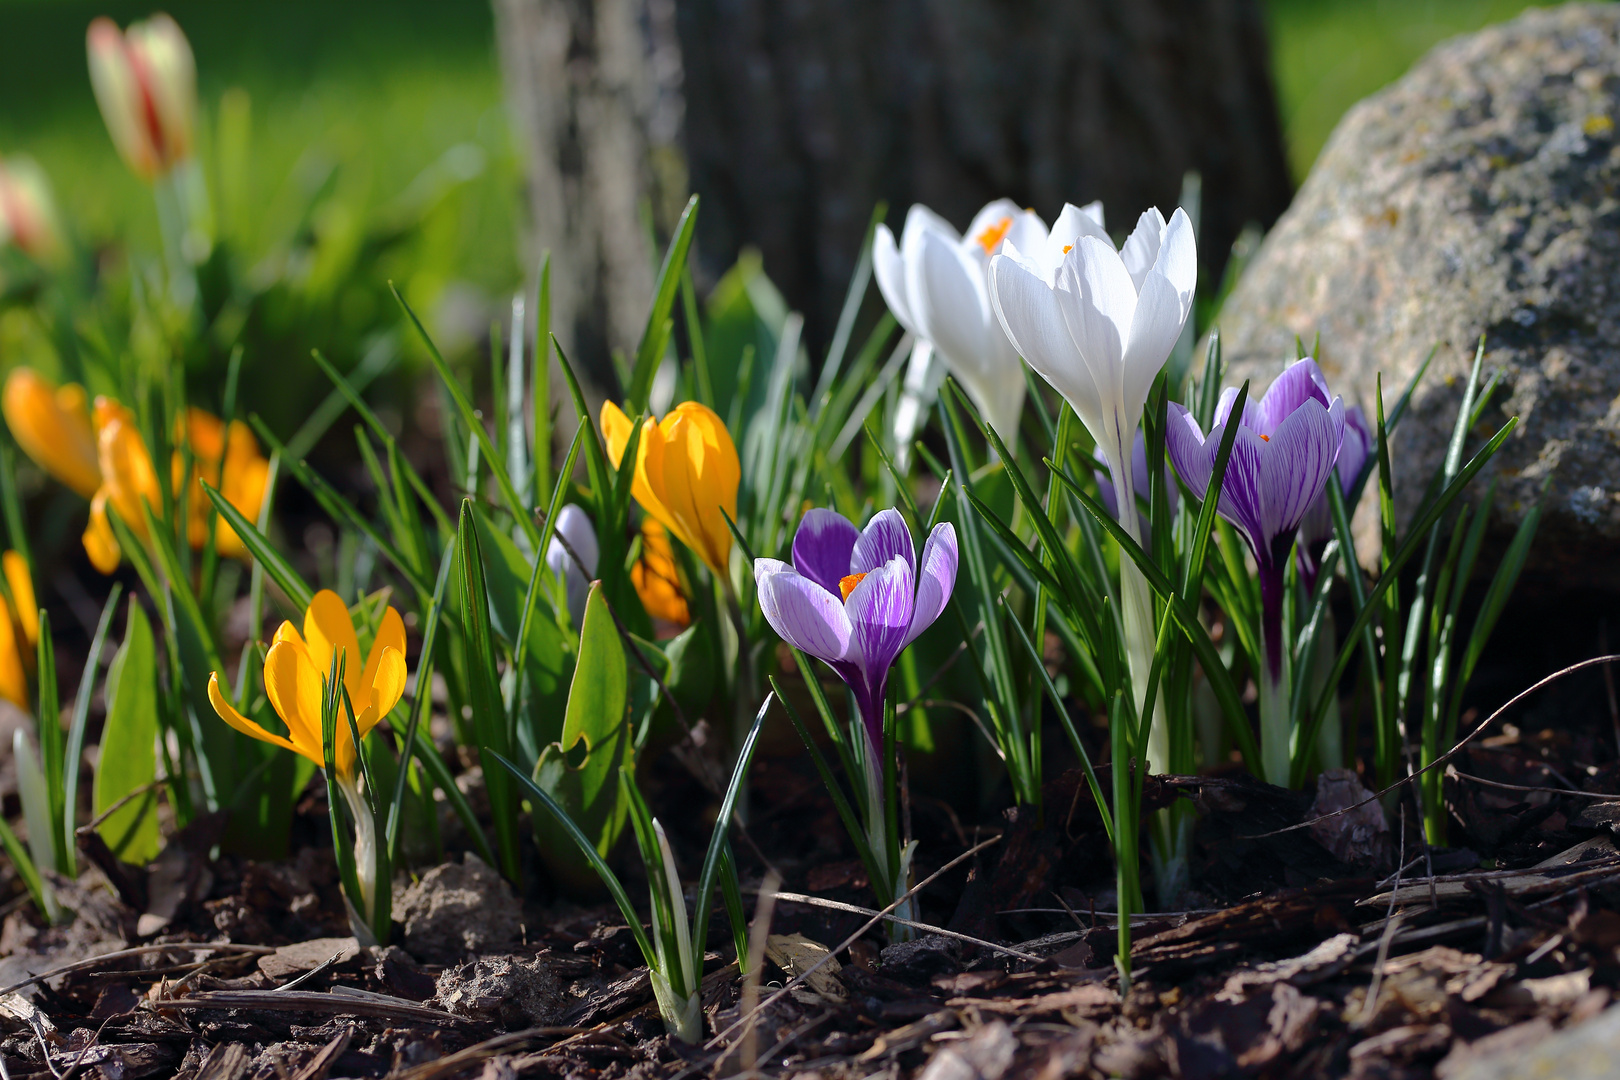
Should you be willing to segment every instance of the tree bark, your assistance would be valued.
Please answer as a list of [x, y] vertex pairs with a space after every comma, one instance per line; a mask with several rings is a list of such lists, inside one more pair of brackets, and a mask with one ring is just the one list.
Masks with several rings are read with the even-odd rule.
[[[760, 248], [766, 272], [806, 319], [812, 352], [829, 338], [873, 206], [887, 199], [893, 226], [912, 202], [923, 202], [962, 227], [982, 203], [1007, 195], [1053, 218], [1065, 201], [1104, 200], [1114, 232], [1127, 228], [1147, 206], [1173, 207], [1185, 172], [1198, 169], [1203, 179], [1201, 255], [1205, 274], [1218, 273], [1237, 234], [1250, 221], [1269, 226], [1292, 195], [1269, 73], [1269, 55], [1258, 0], [670, 0], [496, 0], [514, 115], [530, 137], [530, 191], [539, 242], [587, 261], [558, 274], [593, 283], [598, 291], [571, 308], [578, 344], [634, 345], [654, 258], [642, 237], [633, 184], [656, 200], [653, 148], [680, 146], [692, 188], [702, 196], [696, 252], [707, 276], [727, 268], [745, 244]], [[649, 102], [663, 101], [675, 131], [651, 133]], [[671, 4], [677, 45], [663, 40]], [[632, 60], [666, 56], [656, 73]]]

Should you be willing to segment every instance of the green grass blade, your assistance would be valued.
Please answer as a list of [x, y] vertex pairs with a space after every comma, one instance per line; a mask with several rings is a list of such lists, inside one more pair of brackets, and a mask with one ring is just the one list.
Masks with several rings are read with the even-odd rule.
[[655, 284], [653, 303], [638, 347], [626, 404], [629, 413], [645, 412], [652, 383], [663, 358], [669, 335], [668, 323], [678, 287], [685, 270], [697, 216], [699, 198], [695, 193], [688, 200], [667, 250]]
[[757, 746], [759, 735], [774, 696], [768, 693], [739, 749], [732, 775], [723, 799], [701, 870], [693, 918], [692, 940], [698, 949], [706, 942], [711, 903], [722, 855], [725, 850], [729, 827], [736, 804], [746, 780], [747, 773]]
[[307, 609], [313, 601], [314, 591], [281, 555], [261, 532], [215, 488], [203, 480], [202, 487], [219, 514], [230, 526], [256, 561], [299, 610]]
[[[93, 636], [75, 699], [64, 755], [64, 791], [62, 824], [65, 835], [70, 838], [69, 852], [76, 850], [70, 839], [75, 835], [80, 767], [94, 687], [109, 630], [123, 591], [121, 584], [115, 582], [111, 588]], [[71, 857], [66, 864], [69, 875], [73, 875], [74, 861]]]

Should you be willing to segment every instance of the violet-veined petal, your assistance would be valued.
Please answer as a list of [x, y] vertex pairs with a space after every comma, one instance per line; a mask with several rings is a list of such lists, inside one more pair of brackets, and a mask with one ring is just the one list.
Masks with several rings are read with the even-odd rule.
[[1337, 398], [1329, 409], [1313, 398], [1307, 400], [1281, 423], [1266, 444], [1261, 460], [1259, 483], [1265, 499], [1262, 532], [1268, 543], [1280, 536], [1293, 534], [1310, 506], [1321, 494], [1332, 471], [1343, 435], [1343, 404]]
[[806, 512], [794, 537], [792, 555], [794, 569], [841, 601], [840, 580], [850, 573], [851, 557], [860, 534], [856, 527], [836, 511], [826, 508], [812, 508]]
[[915, 581], [911, 563], [903, 557], [896, 556], [866, 574], [851, 592], [844, 606], [852, 633], [850, 641], [850, 658], [861, 665], [868, 681], [875, 685], [882, 679], [906, 643], [915, 608]]
[[854, 547], [847, 574], [864, 574], [874, 572], [894, 558], [902, 558], [910, 569], [915, 566], [915, 551], [912, 539], [903, 517], [897, 509], [891, 508], [876, 513], [862, 532]]
[[[1269, 558], [1269, 537], [1265, 530], [1267, 496], [1260, 481], [1268, 444], [1249, 428], [1240, 426], [1236, 434], [1217, 506], [1220, 513], [1244, 534], [1257, 558], [1263, 561]], [[1207, 468], [1213, 469], [1213, 455], [1218, 452], [1219, 444], [1212, 435], [1205, 445], [1211, 460]]]
[[1283, 421], [1310, 400], [1316, 400], [1326, 409], [1332, 400], [1325, 378], [1317, 364], [1308, 357], [1292, 363], [1274, 380], [1260, 400], [1248, 422], [1263, 435], [1272, 435]]
[[943, 611], [951, 596], [958, 568], [959, 552], [954, 527], [950, 522], [943, 522], [935, 526], [925, 543], [917, 577], [917, 591], [911, 623], [902, 644], [902, 648], [911, 643], [935, 621]]
[[852, 642], [852, 629], [842, 601], [779, 560], [756, 559], [755, 566], [758, 599], [765, 618], [784, 641], [810, 655], [830, 663], [845, 659]]
[[[1206, 448], [1206, 440], [1195, 419], [1185, 407], [1175, 402], [1170, 402], [1166, 436], [1167, 455], [1176, 472], [1192, 493], [1201, 499], [1205, 497], [1213, 466], [1213, 456]], [[1218, 447], [1221, 428], [1218, 424], [1211, 432], [1208, 441]]]

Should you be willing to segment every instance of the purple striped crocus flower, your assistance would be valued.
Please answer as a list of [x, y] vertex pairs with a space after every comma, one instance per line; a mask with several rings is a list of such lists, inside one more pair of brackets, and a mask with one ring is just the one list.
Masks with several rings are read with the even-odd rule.
[[[1265, 677], [1261, 679], [1262, 752], [1268, 781], [1282, 785], [1288, 784], [1291, 719], [1285, 665], [1287, 646], [1282, 637], [1285, 572], [1303, 519], [1321, 496], [1340, 453], [1346, 425], [1343, 399], [1330, 395], [1322, 372], [1313, 359], [1305, 358], [1287, 367], [1260, 400], [1245, 404], [1216, 506], [1219, 513], [1242, 533], [1255, 558], [1259, 573]], [[1227, 387], [1220, 400], [1207, 437], [1186, 408], [1172, 402], [1166, 449], [1177, 471], [1192, 492], [1206, 495], [1219, 445], [1238, 391]]]
[[853, 691], [874, 750], [883, 748], [883, 706], [889, 669], [902, 650], [934, 622], [952, 595], [958, 564], [958, 544], [952, 524], [939, 523], [926, 540], [919, 564], [909, 530], [899, 512], [891, 507], [876, 514], [862, 531], [832, 509], [814, 508], [806, 512], [793, 542], [792, 564], [766, 557], [754, 560], [758, 597], [764, 616], [785, 642], [828, 664]]
[[[1314, 595], [1322, 557], [1327, 543], [1335, 535], [1326, 485], [1308, 512], [1299, 527], [1297, 556], [1302, 580], [1307, 596]], [[1336, 466], [1341, 492], [1347, 499], [1367, 459], [1374, 451], [1377, 439], [1361, 406], [1351, 406], [1345, 410], [1344, 436]], [[1346, 504], [1347, 513], [1354, 515], [1356, 507]]]

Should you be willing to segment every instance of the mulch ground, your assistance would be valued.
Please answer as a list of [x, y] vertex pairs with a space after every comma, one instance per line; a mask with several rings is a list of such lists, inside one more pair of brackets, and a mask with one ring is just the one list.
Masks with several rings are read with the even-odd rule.
[[[1544, 725], [1546, 703], [1484, 733], [1451, 761], [1446, 790], [1453, 848], [1424, 847], [1409, 796], [1390, 796], [1387, 815], [1361, 810], [1305, 824], [1361, 795], [1353, 776], [1330, 777], [1303, 793], [1272, 788], [1239, 774], [1150, 781], [1150, 806], [1191, 798], [1199, 809], [1189, 910], [1137, 920], [1128, 992], [1116, 975], [1111, 859], [1075, 770], [1048, 785], [1045, 818], [1018, 812], [967, 823], [946, 803], [919, 796], [907, 807], [918, 839], [921, 920], [944, 931], [896, 946], [860, 912], [778, 897], [760, 979], [739, 979], [724, 918], [713, 919], [704, 997], [708, 1043], [684, 1047], [665, 1036], [639, 956], [616, 908], [571, 903], [533, 888], [522, 900], [470, 856], [397, 884], [395, 943], [362, 949], [350, 938], [318, 786], [299, 805], [293, 858], [268, 863], [210, 856], [219, 823], [197, 820], [145, 871], [119, 866], [87, 840], [88, 873], [57, 887], [74, 921], [50, 928], [14, 898], [0, 936], [0, 985], [63, 969], [0, 995], [0, 1073], [9, 1078], [320, 1080], [325, 1077], [690, 1077], [747, 1073], [964, 1080], [1016, 1077], [1465, 1077], [1482, 1062], [1507, 1060], [1607, 1008], [1620, 975], [1620, 803], [1589, 796], [1620, 793], [1614, 719], [1590, 692], [1556, 725]], [[784, 891], [860, 909], [872, 899], [828, 801], [800, 754], [757, 763], [748, 822], [735, 845], [747, 885], [779, 873]], [[709, 799], [690, 771], [667, 759], [647, 779], [653, 806], [699, 806]], [[700, 852], [709, 823], [697, 815], [668, 822], [677, 851]], [[836, 958], [804, 974], [831, 947]]]

